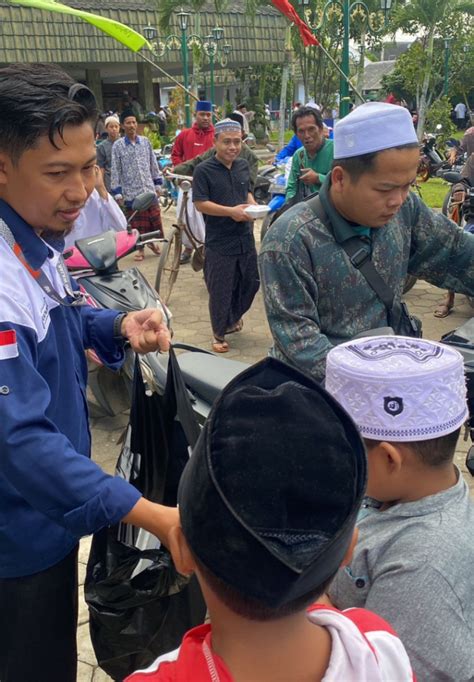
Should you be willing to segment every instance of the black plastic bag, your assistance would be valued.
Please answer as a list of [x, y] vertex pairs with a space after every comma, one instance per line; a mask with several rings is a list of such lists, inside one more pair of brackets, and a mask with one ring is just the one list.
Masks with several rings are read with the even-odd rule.
[[[196, 578], [190, 580], [177, 573], [169, 554], [150, 533], [125, 524], [102, 529], [94, 535], [87, 570], [85, 585], [85, 598], [89, 607], [91, 640], [100, 667], [115, 680], [121, 680], [135, 670], [146, 667], [159, 655], [178, 647], [185, 632], [190, 628], [204, 622], [205, 606]], [[199, 430], [175, 356], [171, 349], [165, 395], [146, 395], [138, 360], [135, 367], [132, 407], [127, 435], [117, 465], [117, 474], [127, 479], [152, 501], [175, 506], [179, 479], [189, 455], [188, 446], [195, 446]]]

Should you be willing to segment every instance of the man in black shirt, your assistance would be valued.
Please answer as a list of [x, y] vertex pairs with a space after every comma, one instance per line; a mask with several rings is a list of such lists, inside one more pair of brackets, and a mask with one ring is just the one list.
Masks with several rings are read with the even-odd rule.
[[193, 200], [198, 210], [204, 214], [206, 226], [204, 275], [209, 295], [209, 308], [214, 339], [212, 347], [215, 352], [224, 353], [230, 349], [224, 335], [243, 329], [242, 315], [250, 308], [259, 286], [257, 263], [252, 220], [245, 211], [249, 204], [256, 204], [250, 192], [250, 176], [248, 162], [239, 157], [242, 141], [241, 127], [236, 121], [225, 119], [215, 125], [215, 156], [197, 166], [193, 176]]

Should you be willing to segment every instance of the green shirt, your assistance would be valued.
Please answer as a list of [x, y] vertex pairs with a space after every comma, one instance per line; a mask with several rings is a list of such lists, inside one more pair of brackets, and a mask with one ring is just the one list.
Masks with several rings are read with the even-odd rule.
[[301, 183], [304, 189], [304, 197], [314, 192], [318, 191], [326, 176], [331, 169], [333, 161], [333, 141], [325, 138], [323, 144], [314, 157], [309, 157], [304, 147], [297, 150], [293, 157], [291, 169], [287, 184], [286, 197], [286, 201], [297, 195], [300, 173], [302, 168], [310, 168], [319, 174], [320, 179], [320, 183], [309, 185], [305, 185], [305, 183]]

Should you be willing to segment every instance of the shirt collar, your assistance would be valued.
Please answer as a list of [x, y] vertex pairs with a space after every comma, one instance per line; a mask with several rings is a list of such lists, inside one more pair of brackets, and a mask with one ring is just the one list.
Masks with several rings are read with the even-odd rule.
[[[124, 137], [125, 145], [131, 145], [133, 144], [131, 140], [125, 135]], [[140, 136], [137, 135], [135, 141], [136, 144], [140, 144]]]
[[15, 240], [19, 245], [29, 265], [34, 269], [39, 269], [46, 259], [54, 255], [53, 251], [36, 233], [34, 229], [27, 223], [4, 201], [0, 199], [0, 217], [8, 226], [12, 233]]
[[355, 226], [342, 217], [332, 203], [329, 194], [331, 182], [330, 172], [321, 187], [319, 195], [322, 205], [329, 219], [332, 226], [335, 239], [337, 243], [341, 243], [355, 236], [370, 236], [370, 228], [363, 226]]

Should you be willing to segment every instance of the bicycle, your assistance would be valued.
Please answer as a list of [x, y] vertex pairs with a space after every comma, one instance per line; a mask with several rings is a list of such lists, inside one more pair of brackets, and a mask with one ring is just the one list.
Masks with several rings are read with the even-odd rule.
[[187, 176], [167, 173], [166, 177], [179, 182], [179, 186], [183, 193], [183, 197], [176, 224], [172, 226], [171, 233], [164, 239], [155, 279], [155, 288], [164, 302], [168, 304], [175, 283], [178, 276], [183, 243], [183, 234], [185, 232], [194, 251], [192, 259], [202, 259], [203, 244], [193, 233], [189, 225], [189, 218], [187, 209], [192, 180], [192, 176]]

